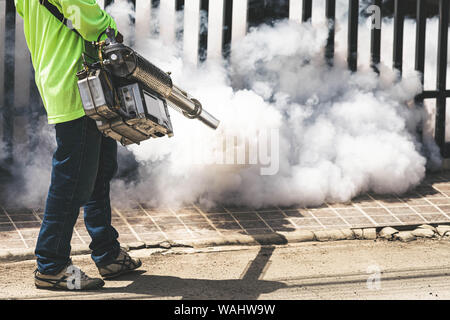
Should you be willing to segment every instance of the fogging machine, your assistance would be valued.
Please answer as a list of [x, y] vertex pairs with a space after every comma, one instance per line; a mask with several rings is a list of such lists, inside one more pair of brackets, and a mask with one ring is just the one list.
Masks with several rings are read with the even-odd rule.
[[98, 56], [92, 64], [87, 62], [84, 54], [84, 69], [78, 72], [78, 86], [81, 98], [86, 115], [95, 120], [98, 128], [104, 135], [112, 138], [124, 145], [138, 144], [142, 141], [165, 136], [173, 137], [173, 129], [167, 105], [180, 112], [189, 119], [196, 119], [213, 129], [217, 129], [219, 122], [216, 118], [203, 109], [202, 104], [183, 90], [174, 85], [169, 73], [164, 72], [129, 47], [117, 41], [114, 30], [110, 28], [106, 29], [107, 40], [95, 42], [96, 53]]

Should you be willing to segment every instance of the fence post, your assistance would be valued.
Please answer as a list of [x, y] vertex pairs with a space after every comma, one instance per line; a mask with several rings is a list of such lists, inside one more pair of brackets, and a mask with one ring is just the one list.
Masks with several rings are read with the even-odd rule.
[[103, 0], [104, 2], [104, 6], [105, 8], [114, 2], [114, 0]]
[[403, 69], [403, 49], [404, 27], [404, 0], [395, 0], [394, 19], [394, 33], [393, 56], [393, 68], [399, 70], [401, 76]]
[[333, 64], [335, 45], [335, 26], [336, 4], [336, 0], [327, 0], [326, 3], [326, 16], [329, 30], [327, 42], [325, 52], [325, 56], [327, 61], [330, 66], [334, 65]]
[[6, 160], [7, 164], [12, 162], [14, 123], [14, 112], [15, 108], [14, 103], [14, 93], [15, 81], [14, 77], [15, 53], [15, 37], [16, 15], [15, 6], [13, 1], [6, 1], [5, 12], [5, 40], [4, 63], [4, 95], [2, 115], [3, 125], [3, 139], [5, 144]]
[[436, 106], [436, 115], [435, 136], [435, 140], [440, 148], [442, 156], [444, 157], [448, 156], [445, 140], [446, 128], [446, 91], [447, 69], [448, 37], [449, 11], [449, 4], [448, 0], [439, 0], [439, 34], [438, 53], [437, 88], [438, 94]]
[[209, 32], [208, 34], [209, 16], [209, 10], [210, 2], [212, 2], [215, 0], [209, 1], [211, 0], [200, 0], [201, 4], [200, 5], [200, 20], [199, 41], [198, 58], [200, 62], [204, 62], [207, 58], [208, 44]]
[[184, 13], [184, 28], [183, 51], [184, 57], [187, 62], [197, 65], [198, 61], [198, 57], [200, 36], [200, 0], [185, 0]]
[[359, 16], [359, 0], [349, 0], [349, 8], [348, 31], [348, 51], [347, 60], [349, 69], [353, 72], [357, 72], [357, 65], [358, 43], [358, 38]]
[[[378, 27], [372, 25], [371, 36], [371, 66], [374, 71], [378, 73], [379, 73], [378, 66], [381, 60], [381, 26], [382, 20], [380, 16], [380, 28], [376, 28]], [[382, 0], [373, 0], [373, 5], [381, 9], [379, 11], [381, 16], [381, 12]]]
[[244, 38], [247, 32], [248, 8], [248, 0], [234, 0], [233, 3], [232, 29], [232, 44]]
[[416, 42], [415, 65], [415, 70], [421, 72], [421, 81], [423, 85], [424, 83], [425, 59], [426, 32], [426, 11], [425, 0], [417, 0], [416, 25]]
[[[0, 115], [1, 113], [1, 109], [3, 105], [4, 101], [4, 68], [5, 64], [3, 63], [4, 61], [4, 55], [5, 27], [5, 13], [6, 9], [5, 6], [6, 2], [4, 1], [0, 1]], [[2, 124], [0, 124], [0, 128], [2, 128]]]
[[312, 0], [303, 0], [302, 13], [302, 22], [307, 22], [311, 20], [312, 12]]
[[136, 35], [138, 35], [142, 34], [146, 35], [150, 34], [151, 30], [151, 15], [152, 5], [150, 0], [136, 0], [136, 20], [135, 25]]
[[223, 52], [222, 52], [224, 57], [229, 57], [230, 53], [232, 35], [233, 11], [233, 0], [225, 0], [225, 12], [224, 31], [223, 48]]
[[174, 43], [176, 34], [175, 33], [175, 23], [176, 1], [174, 0], [166, 0], [160, 2], [160, 36], [164, 44], [169, 45]]
[[225, 5], [224, 0], [214, 0], [209, 2], [208, 30], [207, 53], [208, 59], [216, 59], [221, 57], [223, 48], [224, 34]]
[[301, 21], [302, 13], [302, 0], [290, 0], [289, 3], [289, 19], [291, 20], [300, 22]]

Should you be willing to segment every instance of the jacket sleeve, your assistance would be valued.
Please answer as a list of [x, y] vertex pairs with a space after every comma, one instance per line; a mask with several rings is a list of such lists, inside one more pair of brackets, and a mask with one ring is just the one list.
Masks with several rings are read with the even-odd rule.
[[54, 3], [67, 19], [71, 20], [73, 26], [86, 41], [96, 41], [101, 33], [109, 27], [113, 28], [117, 31], [117, 27], [115, 22], [112, 17], [99, 7], [95, 0], [52, 0]]

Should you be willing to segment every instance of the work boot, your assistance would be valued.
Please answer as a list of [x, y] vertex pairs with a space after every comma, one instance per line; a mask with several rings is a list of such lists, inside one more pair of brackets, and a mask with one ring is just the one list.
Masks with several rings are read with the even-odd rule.
[[140, 259], [134, 259], [121, 247], [118, 257], [111, 264], [104, 266], [98, 268], [99, 272], [103, 279], [111, 279], [119, 276], [134, 270], [141, 267], [142, 263]]
[[88, 290], [94, 290], [102, 288], [105, 284], [103, 280], [99, 278], [91, 278], [84, 273], [81, 269], [75, 266], [71, 263], [65, 268], [57, 275], [45, 275], [41, 273], [36, 269], [35, 274], [35, 286], [40, 289], [61, 290], [73, 291]]

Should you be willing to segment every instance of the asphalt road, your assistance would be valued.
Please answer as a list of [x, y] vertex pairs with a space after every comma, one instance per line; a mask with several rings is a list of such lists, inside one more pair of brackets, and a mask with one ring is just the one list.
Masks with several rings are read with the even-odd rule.
[[[143, 266], [141, 270], [110, 282], [102, 290], [93, 292], [58, 292], [34, 289], [33, 279], [34, 261], [0, 264], [0, 299], [251, 299], [450, 299], [450, 241], [425, 240], [408, 243], [363, 241], [346, 241], [322, 243], [311, 243], [274, 247], [231, 247], [211, 248], [199, 250], [183, 249], [165, 251], [157, 250], [148, 250], [132, 251], [131, 255], [143, 258]], [[97, 276], [96, 269], [88, 255], [73, 258], [75, 263], [92, 276]]]

